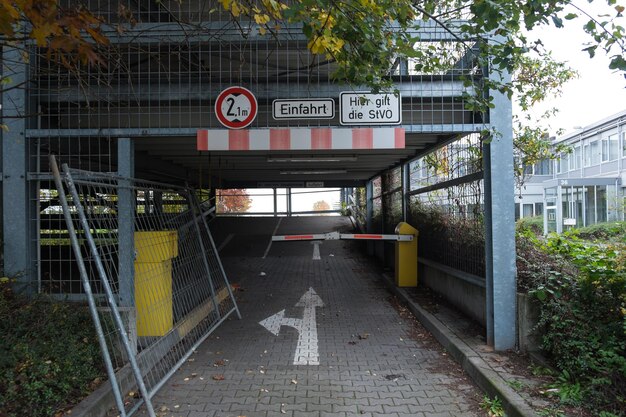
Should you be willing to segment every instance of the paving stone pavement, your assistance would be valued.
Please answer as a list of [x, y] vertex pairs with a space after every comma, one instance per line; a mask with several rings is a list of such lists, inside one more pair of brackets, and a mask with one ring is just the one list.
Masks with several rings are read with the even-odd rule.
[[[482, 395], [460, 369], [417, 323], [399, 314], [379, 277], [379, 272], [359, 250], [357, 242], [327, 241], [320, 245], [321, 260], [312, 260], [313, 246], [310, 242], [274, 243], [265, 259], [259, 256], [230, 256], [222, 259], [231, 282], [238, 285], [237, 297], [243, 320], [229, 319], [210, 336], [152, 400], [160, 416], [192, 417], [331, 416], [483, 416], [478, 406]], [[282, 325], [277, 336], [258, 323], [284, 309], [284, 317], [301, 319], [305, 308], [295, 305], [311, 287], [325, 304], [315, 308], [320, 365], [293, 365], [298, 339], [298, 330]], [[297, 232], [296, 220], [284, 219], [276, 234]], [[342, 226], [342, 220], [333, 219], [319, 226]], [[309, 229], [298, 232], [312, 232], [313, 220], [302, 221]]]

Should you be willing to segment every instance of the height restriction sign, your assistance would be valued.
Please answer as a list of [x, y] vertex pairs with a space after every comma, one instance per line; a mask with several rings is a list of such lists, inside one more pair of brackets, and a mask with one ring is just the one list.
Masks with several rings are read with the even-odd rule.
[[251, 124], [257, 114], [257, 102], [255, 97], [252, 92], [245, 88], [238, 86], [234, 86], [226, 89], [220, 93], [215, 103], [215, 112], [218, 119], [225, 127], [233, 129], [239, 129], [244, 128]]

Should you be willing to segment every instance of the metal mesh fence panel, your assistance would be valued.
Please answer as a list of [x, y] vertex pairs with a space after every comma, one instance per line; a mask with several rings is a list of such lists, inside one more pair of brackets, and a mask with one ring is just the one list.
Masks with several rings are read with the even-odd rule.
[[407, 212], [407, 221], [419, 230], [419, 256], [479, 277], [485, 277], [484, 197], [481, 143], [478, 133], [465, 136], [410, 163], [410, 177], [409, 206]]
[[[72, 131], [95, 137], [108, 129], [135, 129], [147, 132], [158, 131], [166, 135], [176, 131], [188, 135], [198, 128], [222, 128], [213, 111], [215, 97], [227, 86], [244, 85], [259, 96], [259, 113], [251, 127], [336, 126], [338, 119], [288, 120], [277, 121], [272, 118], [271, 103], [275, 97], [317, 98], [338, 96], [338, 86], [331, 77], [338, 65], [324, 56], [309, 53], [301, 26], [284, 22], [276, 33], [263, 35], [252, 18], [240, 16], [235, 20], [217, 0], [166, 1], [150, 2], [88, 0], [83, 5], [109, 25], [105, 32], [111, 43], [97, 49], [107, 65], [67, 68], [45, 60], [45, 51], [37, 51], [32, 61], [35, 87], [31, 96], [38, 107], [37, 129], [50, 129], [47, 133], [54, 135]], [[465, 92], [473, 92], [462, 82], [482, 77], [482, 70], [475, 61], [473, 41], [460, 41], [441, 25], [425, 22], [411, 34], [420, 41], [414, 46], [421, 54], [442, 56], [438, 66], [422, 68], [419, 58], [391, 62], [388, 76], [398, 82], [403, 98], [403, 123], [412, 126], [415, 132], [428, 131], [430, 125], [474, 125], [483, 123], [480, 113], [465, 111]], [[440, 15], [441, 22], [453, 26], [463, 16], [457, 10], [447, 10]]]
[[[109, 358], [115, 375], [113, 385], [123, 398], [122, 415], [132, 415], [144, 401], [149, 406], [149, 399], [172, 373], [183, 363], [197, 345], [233, 312], [239, 313], [201, 207], [191, 190], [163, 184], [80, 170], [70, 170], [64, 165], [65, 181], [70, 195], [61, 194], [69, 202], [63, 208], [69, 231], [74, 229], [78, 247], [74, 247], [82, 271], [79, 291], [94, 294], [90, 301], [96, 304], [106, 346], [103, 355]], [[145, 385], [145, 392], [137, 393], [138, 381], [133, 375], [133, 368]], [[118, 314], [122, 321], [123, 332], [116, 319]], [[73, 238], [70, 233], [65, 239]]]

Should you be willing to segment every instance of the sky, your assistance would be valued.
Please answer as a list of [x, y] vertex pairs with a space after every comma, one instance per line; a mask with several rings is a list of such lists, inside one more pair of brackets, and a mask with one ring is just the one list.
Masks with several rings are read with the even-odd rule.
[[[529, 35], [529, 39], [541, 39], [546, 48], [553, 51], [553, 55], [557, 60], [566, 61], [570, 66], [579, 72], [579, 78], [571, 81], [565, 85], [563, 96], [556, 98], [550, 99], [537, 109], [537, 115], [540, 110], [555, 107], [560, 110], [559, 114], [550, 124], [550, 133], [555, 134], [558, 128], [562, 128], [567, 132], [577, 131], [576, 127], [583, 127], [614, 114], [626, 108], [626, 78], [621, 74], [608, 68], [609, 59], [599, 47], [596, 56], [590, 60], [588, 53], [582, 50], [590, 38], [581, 28], [588, 19], [579, 18], [571, 21], [564, 21], [565, 27], [558, 29], [553, 26], [544, 26], [532, 31]], [[578, 4], [591, 14], [596, 15], [604, 11], [615, 14], [615, 10], [603, 6], [605, 2], [597, 0], [590, 4], [579, 0]], [[622, 26], [626, 26], [626, 18], [620, 18]]]

